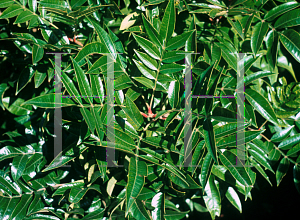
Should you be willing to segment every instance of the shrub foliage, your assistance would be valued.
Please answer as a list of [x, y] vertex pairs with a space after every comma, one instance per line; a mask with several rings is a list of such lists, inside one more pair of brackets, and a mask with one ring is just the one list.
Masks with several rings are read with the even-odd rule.
[[[1, 63], [3, 72], [0, 87], [2, 114], [0, 149], [0, 219], [169, 219], [183, 219], [194, 213], [209, 212], [212, 219], [221, 214], [222, 199], [226, 199], [242, 213], [241, 199], [252, 198], [251, 191], [257, 183], [256, 176], [261, 174], [271, 186], [270, 175], [275, 175], [277, 187], [289, 169], [293, 169], [295, 186], [300, 193], [300, 112], [300, 88], [299, 77], [294, 70], [300, 66], [300, 3], [287, 0], [270, 1], [234, 0], [229, 1], [211, 0], [204, 1], [153, 0], [141, 1], [117, 0], [1, 0]], [[62, 112], [62, 135], [63, 151], [54, 157], [54, 113], [59, 105]], [[73, 98], [61, 98], [59, 103], [55, 102], [55, 56], [51, 52], [61, 52], [61, 77], [62, 84], [61, 95]], [[112, 69], [114, 76], [114, 124], [109, 124], [108, 76]], [[243, 88], [243, 82], [237, 82], [238, 74], [244, 73], [244, 112], [239, 112], [237, 88]], [[107, 166], [106, 154], [108, 149], [115, 149], [115, 166]], [[186, 73], [191, 70], [192, 80], [191, 94], [186, 94], [190, 85], [185, 80]], [[188, 99], [191, 104], [190, 124], [186, 122]], [[244, 116], [243, 126], [237, 127], [237, 116]], [[244, 140], [244, 161], [239, 156], [243, 145], [235, 146]], [[114, 143], [108, 140], [108, 132], [114, 130]], [[235, 96], [235, 98], [220, 98], [220, 96]], [[184, 146], [190, 146], [190, 155]], [[199, 96], [216, 96], [210, 99]], [[237, 133], [242, 139], [236, 141]], [[189, 166], [184, 165], [191, 159]]]

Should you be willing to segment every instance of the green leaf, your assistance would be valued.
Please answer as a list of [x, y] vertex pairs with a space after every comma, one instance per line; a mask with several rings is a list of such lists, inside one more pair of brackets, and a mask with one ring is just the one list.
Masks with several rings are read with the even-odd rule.
[[140, 126], [144, 123], [144, 120], [139, 110], [136, 105], [130, 98], [126, 96], [126, 109], [124, 109], [126, 113], [129, 117], [130, 118], [127, 118], [130, 124], [132, 124], [136, 130], [138, 130]]
[[133, 34], [134, 37], [137, 42], [141, 48], [143, 48], [148, 55], [149, 55], [153, 58], [159, 60], [160, 58], [160, 53], [157, 47], [150, 41], [144, 38], [137, 35]]
[[92, 24], [96, 31], [101, 41], [106, 47], [108, 51], [115, 60], [117, 56], [116, 52], [117, 53], [115, 46], [112, 40], [108, 34], [98, 23], [98, 22], [91, 18], [87, 17], [87, 18], [91, 24]]
[[137, 219], [145, 220], [149, 220], [151, 219], [142, 201], [141, 201], [137, 199], [138, 200], [134, 200], [132, 205], [130, 209], [130, 212], [133, 217]]
[[154, 82], [149, 79], [148, 79], [144, 77], [133, 77], [133, 79], [137, 80], [139, 82], [144, 85], [148, 88], [153, 89], [154, 87]]
[[290, 156], [293, 155], [299, 151], [300, 151], [300, 144], [295, 145], [293, 148], [291, 148], [286, 154], [286, 156]]
[[166, 214], [164, 216], [166, 220], [176, 220], [174, 219], [178, 220], [183, 219], [186, 215], [187, 213], [188, 215], [189, 211], [183, 212], [176, 211], [166, 210]]
[[137, 61], [133, 59], [134, 62], [142, 74], [149, 79], [153, 79], [154, 80], [156, 76], [156, 73], [153, 71], [148, 69], [144, 64], [139, 61]]
[[33, 45], [32, 54], [32, 58], [33, 64], [35, 64], [43, 58], [44, 53], [44, 49], [42, 47], [35, 45]]
[[63, 11], [68, 7], [67, 2], [58, 0], [41, 0], [43, 1], [39, 2], [40, 5], [47, 8], [63, 10]]
[[32, 107], [30, 106], [21, 106], [24, 104], [24, 100], [20, 98], [16, 99], [8, 97], [6, 97], [2, 99], [3, 104], [6, 109], [10, 112], [15, 115], [19, 115], [19, 116], [23, 115], [27, 115], [30, 114]]
[[128, 175], [128, 183], [126, 187], [126, 210], [125, 217], [127, 216], [129, 211], [133, 205], [136, 201], [136, 199], [142, 190], [143, 186], [144, 186], [145, 176], [147, 176], [147, 165], [146, 163], [142, 161], [138, 161], [136, 158], [132, 157], [130, 159]]
[[[152, 190], [145, 187], [144, 187], [138, 197], [139, 200], [146, 200], [152, 198], [156, 195], [155, 191]], [[147, 167], [149, 168], [148, 173], [148, 177], [146, 178], [150, 179], [149, 178], [151, 168], [154, 169], [151, 167]]]
[[295, 31], [296, 30], [289, 29], [285, 31], [279, 36], [280, 40], [289, 53], [299, 62], [300, 62], [300, 34]]
[[203, 161], [203, 163], [201, 168], [201, 172], [199, 176], [200, 178], [200, 182], [203, 188], [205, 188], [206, 185], [209, 178], [211, 174], [211, 170], [214, 163], [214, 162], [210, 153], [206, 154], [206, 155]]
[[27, 10], [28, 11], [24, 11], [20, 14], [18, 16], [15, 22], [14, 23], [14, 24], [27, 22], [28, 21], [32, 19], [32, 18], [36, 16], [37, 15], [34, 15], [31, 11]]
[[274, 28], [285, 28], [300, 25], [300, 9], [296, 9], [292, 11], [287, 12], [278, 19], [277, 20], [274, 25]]
[[176, 108], [179, 103], [179, 99], [180, 83], [177, 81], [172, 81], [170, 84], [168, 91], [168, 96], [169, 102], [172, 108]]
[[291, 131], [294, 127], [294, 124], [293, 126], [289, 126], [286, 128], [282, 130], [277, 132], [272, 136], [270, 140], [274, 142], [280, 142], [284, 139], [288, 137]]
[[45, 108], [58, 108], [70, 106], [75, 105], [75, 104], [71, 99], [67, 98], [62, 98], [61, 101], [62, 99], [61, 103], [55, 103], [55, 98], [56, 94], [55, 93], [51, 93], [51, 94], [42, 95], [31, 99], [26, 101], [27, 102], [22, 103], [22, 107], [24, 105], [34, 105], [38, 107]]
[[253, 156], [254, 159], [267, 169], [274, 173], [273, 169], [272, 168], [268, 162], [267, 160], [268, 158], [267, 154], [256, 145], [253, 143], [248, 143], [247, 145], [251, 148], [247, 150], [249, 151], [251, 156]]
[[241, 214], [242, 212], [242, 206], [239, 198], [238, 195], [234, 189], [235, 188], [229, 187], [228, 188], [225, 194], [226, 197], [234, 207], [240, 211]]
[[93, 96], [89, 83], [87, 77], [84, 73], [83, 71], [76, 61], [71, 57], [72, 62], [75, 70], [77, 80], [79, 85], [79, 89], [83, 97], [87, 97], [88, 100], [91, 105], [93, 105], [93, 100], [92, 96]]
[[1, 19], [7, 18], [11, 18], [16, 16], [20, 14], [24, 9], [19, 5], [17, 4], [13, 4], [15, 5], [12, 5], [4, 10], [1, 15], [0, 18]]
[[14, 5], [14, 1], [12, 0], [1, 0], [0, 3], [0, 8], [6, 8], [12, 5], [13, 3]]
[[184, 69], [185, 69], [185, 67], [179, 64], [173, 63], [171, 64], [166, 64], [162, 65], [161, 69], [160, 67], [160, 72], [163, 74], [169, 74], [181, 71]]
[[38, 88], [45, 80], [47, 76], [47, 74], [45, 73], [41, 73], [43, 72], [36, 71], [35, 74], [34, 78], [35, 88]]
[[251, 164], [252, 165], [257, 169], [255, 170], [258, 170], [261, 174], [268, 182], [272, 187], [272, 184], [269, 177], [268, 176], [259, 164], [259, 163], [256, 162], [253, 157], [249, 157]]
[[80, 108], [80, 111], [83, 117], [89, 128], [91, 133], [93, 134], [96, 127], [96, 123], [93, 117], [93, 116], [89, 110], [85, 108]]
[[245, 76], [244, 80], [245, 86], [249, 84], [254, 81], [263, 77], [269, 76], [274, 74], [276, 74], [269, 71], [260, 71], [258, 72], [257, 72], [250, 74], [246, 76]]
[[276, 171], [276, 177], [277, 187], [278, 187], [284, 176], [287, 174], [290, 163], [288, 159], [286, 158], [282, 158], [280, 162]]
[[224, 153], [219, 154], [221, 162], [229, 171], [234, 178], [242, 184], [247, 187], [248, 185], [248, 187], [252, 185], [249, 174], [246, 172], [245, 167], [241, 166], [236, 166], [236, 159], [238, 159], [236, 156], [236, 155], [229, 151], [225, 151]]
[[174, 184], [180, 187], [186, 189], [184, 188], [189, 188], [189, 186], [186, 181], [182, 181], [179, 177], [172, 173], [169, 173], [168, 171], [168, 177], [172, 183], [173, 184]]
[[244, 126], [239, 126], [237, 131], [237, 124], [236, 122], [234, 123], [228, 123], [220, 127], [215, 129], [215, 138], [219, 138], [224, 137], [228, 135], [233, 134], [244, 129], [245, 128], [249, 126], [249, 124], [245, 124]]
[[[90, 80], [91, 84], [92, 94], [99, 97], [99, 101], [100, 99], [101, 103], [103, 103], [105, 94], [103, 84], [101, 78], [97, 75], [95, 75], [91, 74], [90, 76]], [[96, 102], [98, 99], [97, 97]]]
[[145, 18], [144, 13], [142, 16], [144, 26], [147, 34], [149, 38], [158, 48], [161, 47], [162, 47], [162, 41], [161, 37], [157, 31], [149, 21]]
[[88, 190], [88, 188], [72, 187], [69, 195], [69, 202], [73, 203], [77, 203], [81, 200]]
[[223, 8], [226, 7], [225, 3], [223, 1], [219, 0], [207, 0], [207, 2], [208, 2], [214, 5], [214, 6], [223, 7]]
[[206, 118], [204, 121], [203, 127], [204, 131], [204, 137], [206, 146], [208, 150], [208, 151], [214, 160], [216, 164], [218, 164], [217, 153], [216, 147], [215, 136], [213, 126], [210, 118]]
[[222, 51], [222, 56], [224, 59], [228, 64], [230, 66], [236, 71], [237, 71], [237, 60], [236, 49], [232, 48], [232, 44], [231, 46], [230, 43], [225, 42], [227, 43], [216, 43]]
[[243, 28], [240, 21], [241, 20], [237, 20], [236, 22], [233, 22], [233, 20], [229, 18], [227, 18], [227, 20], [234, 29], [243, 40], [244, 38]]
[[165, 8], [164, 14], [161, 25], [160, 26], [160, 31], [159, 33], [163, 41], [164, 41], [164, 46], [168, 40], [172, 35], [175, 29], [175, 7], [174, 0], [170, 0], [168, 4], [166, 10]]
[[300, 195], [300, 170], [299, 166], [295, 165], [294, 164], [293, 171], [293, 177], [294, 183], [296, 188]]
[[279, 123], [277, 121], [277, 119], [274, 110], [271, 106], [269, 102], [263, 96], [257, 92], [251, 89], [246, 89], [245, 94], [246, 97], [250, 104], [266, 119], [275, 124]]
[[15, 157], [13, 160], [11, 168], [12, 178], [16, 181], [21, 177], [25, 169], [27, 161], [28, 161], [28, 156], [26, 155], [22, 155]]
[[146, 66], [152, 70], [158, 71], [157, 70], [158, 65], [156, 61], [146, 54], [141, 52], [139, 52], [135, 50], [134, 50], [137, 55], [139, 58]]
[[[10, 180], [6, 179], [5, 179], [1, 176], [0, 175], [0, 180], [1, 184], [5, 186], [12, 194], [19, 195], [21, 194], [21, 190], [17, 184], [12, 184], [12, 182]], [[4, 212], [0, 212], [1, 214]]]
[[0, 149], [0, 161], [4, 160], [8, 158], [19, 156], [21, 156], [25, 153], [24, 152], [17, 148], [12, 146], [7, 146]]
[[53, 196], [58, 195], [64, 195], [64, 194], [67, 190], [71, 190], [71, 189], [76, 187], [77, 188], [84, 186], [84, 182], [82, 181], [76, 181], [74, 182], [66, 183], [61, 186], [58, 188], [56, 190], [53, 194]]
[[103, 218], [105, 210], [104, 208], [100, 208], [88, 214], [81, 219], [85, 220], [90, 220], [99, 219]]
[[239, 137], [242, 139], [236, 139], [236, 135], [231, 135], [227, 137], [225, 137], [221, 139], [217, 142], [217, 147], [220, 148], [228, 147], [233, 146], [237, 146], [237, 143], [241, 143], [241, 141], [244, 141], [246, 143], [251, 141], [257, 137], [260, 134], [264, 132], [264, 130], [260, 131], [246, 131], [245, 134], [245, 139], [242, 138], [244, 137]]
[[279, 149], [284, 150], [290, 149], [292, 147], [296, 144], [300, 143], [300, 134], [296, 134], [292, 136], [283, 140], [278, 146]]
[[264, 19], [267, 20], [271, 21], [273, 20], [277, 17], [299, 6], [300, 4], [296, 2], [288, 2], [277, 6], [273, 8], [266, 14], [265, 13]]
[[[97, 42], [93, 42], [84, 46], [79, 52], [75, 58], [75, 61], [81, 66], [86, 62], [82, 62], [85, 57], [91, 54], [104, 54], [108, 53], [107, 46], [106, 46], [102, 43]], [[107, 62], [107, 57], [105, 57], [106, 59]]]
[[30, 82], [32, 77], [33, 77], [34, 73], [34, 69], [31, 67], [27, 68], [23, 69], [23, 70], [19, 76], [17, 87], [17, 90], [16, 95], [18, 95], [21, 90]]
[[78, 156], [83, 152], [89, 148], [86, 145], [82, 144], [81, 144], [77, 146], [76, 145], [76, 149], [71, 145], [58, 154], [53, 160], [42, 172], [46, 172], [50, 170], [55, 169], [62, 166], [66, 164]]
[[264, 38], [268, 31], [269, 27], [267, 22], [260, 22], [255, 25], [252, 33], [251, 42], [251, 47], [255, 57], [260, 48], [264, 39]]
[[181, 54], [176, 51], [168, 51], [164, 53], [162, 61], [165, 63], [171, 63], [179, 61], [184, 59], [185, 57], [185, 55], [183, 53]]
[[236, 116], [237, 118], [236, 112], [234, 112], [224, 108], [216, 107], [215, 109], [214, 107], [213, 113], [211, 117], [212, 118], [218, 121], [231, 122], [235, 122], [237, 121]]
[[210, 213], [212, 219], [215, 219], [215, 216], [220, 216], [221, 210], [221, 198], [220, 193], [214, 181], [214, 177], [212, 174], [209, 178], [209, 179], [204, 190], [205, 192], [205, 196], [203, 196], [203, 199], [205, 203], [206, 207]]
[[164, 219], [165, 201], [165, 197], [164, 193], [160, 192], [153, 197], [153, 198], [151, 202], [151, 205], [155, 208], [152, 212], [152, 216], [153, 220], [162, 220]]
[[173, 50], [179, 48], [185, 44], [187, 40], [188, 40], [195, 30], [191, 30], [193, 31], [189, 31], [175, 37], [168, 40], [167, 43], [166, 50]]
[[121, 90], [125, 89], [129, 87], [131, 87], [132, 82], [128, 76], [127, 75], [123, 75], [119, 77], [115, 80], [114, 86], [115, 85], [114, 89], [117, 90]]

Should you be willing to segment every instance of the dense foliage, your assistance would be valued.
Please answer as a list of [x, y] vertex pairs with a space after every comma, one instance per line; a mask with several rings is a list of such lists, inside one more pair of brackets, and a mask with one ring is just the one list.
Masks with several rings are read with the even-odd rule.
[[[176, 0], [117, 0], [0, 0], [1, 75], [0, 94], [1, 115], [0, 162], [0, 219], [167, 219], [181, 219], [196, 215], [199, 219], [204, 212], [209, 212], [212, 219], [221, 214], [222, 199], [229, 200], [236, 209], [242, 212], [241, 199], [252, 198], [251, 191], [257, 184], [257, 175], [262, 175], [271, 186], [270, 175], [275, 175], [277, 187], [289, 169], [293, 169], [295, 186], [300, 193], [300, 90], [299, 75], [294, 71], [300, 68], [300, 3], [287, 0], [233, 0], [229, 1], [211, 0], [180, 1]], [[223, 96], [237, 96], [237, 76], [242, 70], [245, 74], [244, 81], [245, 89], [244, 126], [237, 128], [237, 103], [237, 98], [203, 98], [198, 95]], [[107, 77], [112, 65], [114, 72], [114, 144], [107, 139], [108, 134]], [[191, 134], [186, 142], [185, 106], [188, 99], [185, 95], [185, 75], [189, 65], [192, 71], [192, 92], [191, 111]], [[54, 159], [54, 112], [59, 103], [62, 113], [62, 131], [63, 151]], [[61, 98], [61, 103], [55, 102], [55, 66], [54, 55], [45, 52], [63, 52], [61, 64], [62, 95], [74, 98]], [[245, 165], [236, 166], [237, 155], [236, 136], [238, 131], [245, 141]], [[116, 167], [107, 166], [106, 148], [115, 149]], [[190, 166], [182, 166], [186, 163], [185, 142], [192, 146], [192, 157]], [[113, 57], [112, 62], [107, 63], [108, 53]], [[186, 54], [191, 54], [191, 60], [186, 59]], [[240, 60], [239, 53], [246, 53]]]

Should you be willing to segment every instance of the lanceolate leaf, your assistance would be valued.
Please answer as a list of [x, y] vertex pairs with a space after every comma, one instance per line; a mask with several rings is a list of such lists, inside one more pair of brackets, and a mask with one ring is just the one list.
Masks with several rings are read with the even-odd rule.
[[251, 186], [251, 181], [249, 175], [246, 171], [244, 166], [237, 166], [236, 161], [236, 155], [228, 151], [224, 151], [226, 152], [220, 154], [220, 159], [223, 164], [229, 171], [235, 179], [245, 186]]
[[278, 146], [279, 149], [284, 150], [290, 149], [290, 148], [296, 144], [300, 143], [300, 134], [296, 134], [282, 141]]
[[129, 165], [128, 178], [128, 183], [126, 187], [126, 212], [125, 217], [128, 213], [131, 208], [131, 207], [136, 201], [136, 199], [140, 193], [144, 185], [144, 179], [146, 175], [147, 177], [147, 165], [145, 162], [139, 161], [135, 158], [131, 157]]
[[213, 167], [214, 162], [210, 153], [208, 153], [205, 157], [203, 161], [203, 162], [200, 175], [200, 182], [203, 188], [205, 188], [206, 185], [209, 177], [210, 177], [211, 173], [212, 165]]
[[142, 63], [139, 61], [133, 60], [136, 65], [142, 74], [149, 79], [153, 79], [154, 80], [156, 76], [156, 73], [148, 68]]
[[298, 165], [294, 165], [293, 170], [293, 177], [295, 186], [298, 192], [300, 193], [300, 169], [299, 165], [297, 166]]
[[22, 175], [25, 169], [27, 161], [28, 161], [28, 155], [22, 155], [15, 157], [13, 160], [12, 167], [11, 165], [12, 176], [15, 181], [19, 179]]
[[27, 102], [23, 102], [22, 105], [34, 105], [38, 107], [45, 108], [59, 108], [69, 106], [76, 105], [71, 99], [67, 98], [63, 98], [61, 99], [61, 103], [56, 103], [55, 100], [55, 96], [58, 94], [52, 93], [50, 94], [42, 95], [31, 99], [26, 101]]
[[16, 16], [20, 14], [24, 9], [19, 5], [17, 4], [13, 4], [15, 5], [12, 5], [4, 10], [1, 15], [0, 18], [1, 19], [7, 18], [11, 18]]
[[256, 56], [257, 53], [260, 48], [266, 34], [268, 30], [268, 23], [266, 22], [259, 22], [259, 23], [255, 25], [252, 35], [251, 40], [251, 47], [254, 54]]
[[133, 217], [137, 219], [145, 220], [149, 220], [151, 219], [145, 207], [145, 206], [141, 200], [137, 199], [138, 200], [134, 200], [132, 205], [130, 209], [130, 212]]
[[299, 62], [300, 62], [300, 34], [295, 31], [296, 30], [289, 29], [284, 32], [279, 36], [280, 40], [289, 53]]
[[279, 123], [277, 121], [277, 119], [275, 113], [269, 102], [261, 95], [257, 92], [251, 89], [246, 89], [245, 95], [250, 104], [266, 119], [270, 121], [275, 124]]
[[153, 70], [157, 70], [157, 62], [149, 56], [147, 54], [134, 50], [137, 55], [144, 64], [149, 68]]
[[277, 185], [278, 187], [283, 178], [286, 174], [288, 170], [290, 163], [288, 159], [286, 158], [282, 158], [278, 166], [276, 173], [276, 179]]
[[271, 9], [264, 17], [265, 20], [270, 20], [270, 21], [283, 14], [299, 6], [299, 3], [295, 2], [288, 2], [283, 4], [282, 4]]
[[274, 173], [273, 169], [272, 168], [267, 160], [268, 158], [266, 153], [253, 143], [248, 143], [248, 146], [250, 146], [250, 150], [249, 148], [248, 150], [251, 156], [253, 156], [253, 158], [267, 169], [268, 169]]
[[212, 125], [211, 120], [212, 119], [208, 118], [204, 120], [204, 126], [203, 124], [204, 133], [205, 143], [209, 153], [212, 157], [214, 160], [216, 164], [218, 164], [217, 155], [216, 145], [215, 138], [214, 130]]
[[179, 95], [180, 87], [180, 83], [176, 81], [172, 81], [170, 84], [168, 92], [168, 96], [170, 104], [172, 108], [176, 108], [179, 102]]
[[[168, 40], [167, 43], [166, 49], [169, 50], [173, 50], [179, 48], [185, 44], [186, 42], [190, 37], [195, 30], [191, 30], [193, 31], [189, 31]], [[178, 53], [180, 53], [179, 51]]]
[[211, 215], [212, 219], [216, 218], [214, 217], [216, 216], [220, 216], [221, 210], [221, 198], [220, 193], [214, 181], [214, 179], [215, 179], [213, 175], [211, 175], [204, 190], [206, 194], [203, 197], [205, 203], [207, 208]]
[[288, 137], [291, 131], [294, 127], [294, 125], [292, 126], [290, 126], [280, 131], [275, 133], [271, 138], [270, 140], [274, 142], [280, 142], [287, 137]]
[[[175, 7], [174, 0], [170, 0], [164, 13], [164, 15], [160, 28], [160, 36], [161, 36], [163, 41], [166, 42], [168, 41], [168, 40], [172, 35], [174, 31], [175, 27]], [[166, 45], [165, 43], [163, 44]]]
[[129, 118], [129, 122], [134, 122], [132, 123], [131, 123], [135, 128], [137, 131], [141, 125], [144, 121], [142, 115], [141, 115], [139, 110], [136, 105], [130, 98], [126, 96], [126, 103], [127, 105], [126, 110], [126, 114], [128, 114]]
[[109, 53], [111, 53], [111, 57], [112, 55], [114, 59], [116, 59], [117, 53], [115, 46], [112, 40], [106, 31], [94, 20], [90, 18], [87, 18], [89, 21], [94, 27], [97, 33], [101, 40], [101, 43], [105, 44], [106, 47]]
[[162, 220], [164, 219], [165, 207], [165, 197], [164, 193], [160, 192], [153, 197], [151, 204], [155, 209], [152, 212], [152, 216], [153, 220]]
[[277, 20], [274, 25], [275, 28], [286, 28], [288, 27], [300, 25], [300, 9], [296, 9], [288, 12], [283, 15], [278, 19]]
[[230, 201], [233, 206], [240, 211], [241, 214], [242, 212], [242, 206], [238, 195], [234, 189], [235, 188], [229, 187], [228, 188], [225, 194], [226, 198]]
[[159, 60], [160, 58], [160, 53], [157, 47], [150, 41], [144, 38], [134, 34], [133, 35], [140, 47], [141, 46], [145, 51], [145, 52], [153, 58]]
[[81, 49], [75, 58], [75, 61], [81, 66], [86, 62], [82, 62], [85, 57], [91, 54], [104, 54], [108, 53], [108, 50], [104, 43], [94, 42], [86, 45]]
[[162, 41], [161, 37], [157, 31], [150, 22], [146, 19], [144, 15], [142, 15], [143, 23], [146, 31], [150, 39], [157, 47], [161, 47], [162, 45]]
[[33, 64], [35, 64], [43, 58], [44, 50], [42, 47], [35, 45], [33, 45], [32, 56]]
[[77, 157], [80, 153], [84, 152], [88, 148], [86, 145], [82, 144], [76, 147], [78, 148], [74, 150], [74, 148], [75, 147], [71, 146], [64, 150], [56, 156], [53, 160], [42, 172], [45, 172], [62, 166], [66, 164], [70, 161]]
[[252, 74], [248, 74], [250, 75], [245, 76], [244, 80], [245, 86], [254, 81], [261, 78], [269, 76], [274, 74], [276, 74], [269, 71], [260, 71]]

